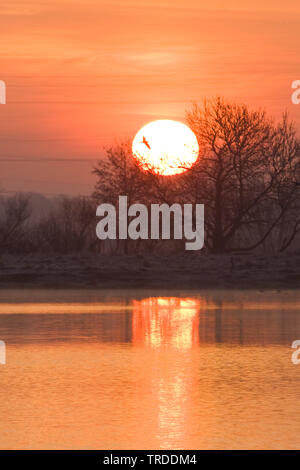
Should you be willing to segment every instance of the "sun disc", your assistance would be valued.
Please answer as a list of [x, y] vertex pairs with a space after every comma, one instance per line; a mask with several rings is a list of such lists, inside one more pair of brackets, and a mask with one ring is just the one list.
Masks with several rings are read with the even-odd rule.
[[133, 156], [143, 171], [150, 171], [155, 174], [167, 176], [179, 174], [184, 172], [191, 168], [198, 158], [199, 151], [199, 147], [196, 136], [188, 126], [180, 122], [172, 120], [156, 120], [147, 124], [140, 129], [133, 140], [132, 147]]

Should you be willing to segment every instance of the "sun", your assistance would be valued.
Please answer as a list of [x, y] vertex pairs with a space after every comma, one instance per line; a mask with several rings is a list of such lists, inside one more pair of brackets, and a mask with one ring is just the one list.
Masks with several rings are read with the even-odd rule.
[[199, 151], [199, 147], [196, 136], [188, 126], [180, 122], [172, 120], [156, 120], [147, 124], [140, 129], [133, 140], [132, 147], [133, 155], [141, 168], [146, 171], [150, 171], [155, 174], [164, 176], [180, 174], [191, 168], [198, 158]]

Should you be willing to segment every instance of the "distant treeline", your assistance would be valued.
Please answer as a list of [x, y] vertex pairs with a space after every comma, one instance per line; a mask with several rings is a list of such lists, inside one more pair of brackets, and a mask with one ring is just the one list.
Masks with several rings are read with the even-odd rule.
[[100, 241], [96, 236], [96, 208], [101, 202], [112, 203], [117, 207], [119, 195], [128, 195], [128, 205], [139, 202], [148, 206], [153, 203], [205, 204], [205, 251], [220, 253], [236, 251], [245, 252], [256, 250], [268, 253], [279, 253], [300, 248], [300, 143], [294, 126], [285, 114], [277, 124], [261, 110], [250, 110], [247, 106], [230, 103], [221, 98], [206, 102], [201, 105], [194, 105], [186, 114], [187, 123], [196, 134], [200, 149], [199, 159], [191, 169], [180, 175], [161, 178], [150, 171], [141, 171], [132, 156], [130, 143], [122, 143], [107, 150], [106, 159], [99, 161], [93, 172], [96, 178], [95, 190], [90, 197], [64, 197], [57, 199], [53, 208], [37, 220], [32, 217], [30, 197], [20, 194], [9, 198], [2, 197], [0, 205], [0, 249], [2, 253], [56, 252], [63, 253], [83, 251], [118, 253], [184, 251], [184, 241], [137, 240]]

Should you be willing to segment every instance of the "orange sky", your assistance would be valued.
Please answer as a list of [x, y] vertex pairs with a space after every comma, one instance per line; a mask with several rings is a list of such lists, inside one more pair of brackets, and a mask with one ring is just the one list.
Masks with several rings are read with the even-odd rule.
[[299, 59], [300, 4], [298, 0], [250, 0], [239, 1], [201, 0], [10, 0], [0, 5], [0, 79], [5, 81], [7, 86], [7, 105], [0, 105], [0, 185], [10, 191], [21, 190], [47, 193], [88, 194], [92, 189], [94, 179], [90, 172], [93, 162], [103, 154], [103, 147], [112, 144], [116, 139], [133, 136], [142, 125], [154, 119], [166, 118], [184, 120], [184, 113], [190, 102], [218, 94], [251, 105], [264, 107], [276, 117], [286, 108], [300, 129], [300, 106], [291, 104], [291, 82], [300, 78]]

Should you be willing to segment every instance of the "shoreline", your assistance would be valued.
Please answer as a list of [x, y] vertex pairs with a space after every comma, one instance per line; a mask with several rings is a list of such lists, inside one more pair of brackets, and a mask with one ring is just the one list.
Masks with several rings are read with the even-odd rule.
[[88, 253], [84, 254], [53, 255], [35, 254], [18, 256], [14, 255], [1, 255], [0, 260], [0, 290], [9, 288], [42, 289], [136, 289], [201, 290], [205, 289], [228, 290], [275, 289], [296, 290], [300, 288], [300, 253], [277, 256], [261, 256], [252, 254], [242, 255], [233, 254], [219, 255], [202, 254], [198, 255], [181, 253], [170, 255], [149, 254], [111, 255], [96, 255]]

